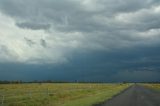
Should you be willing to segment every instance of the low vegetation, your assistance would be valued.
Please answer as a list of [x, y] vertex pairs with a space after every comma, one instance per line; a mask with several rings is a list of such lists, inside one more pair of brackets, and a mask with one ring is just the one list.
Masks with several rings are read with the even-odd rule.
[[125, 89], [131, 85], [129, 84], [93, 84], [85, 83], [87, 84], [80, 83], [82, 84], [74, 83], [53, 83], [47, 84], [36, 83], [32, 84], [0, 84], [0, 104], [4, 104], [6, 106], [90, 106], [97, 103], [102, 102], [108, 99]]
[[159, 91], [160, 91], [160, 83], [157, 83], [153, 84], [144, 84], [144, 86], [145, 86], [152, 89]]

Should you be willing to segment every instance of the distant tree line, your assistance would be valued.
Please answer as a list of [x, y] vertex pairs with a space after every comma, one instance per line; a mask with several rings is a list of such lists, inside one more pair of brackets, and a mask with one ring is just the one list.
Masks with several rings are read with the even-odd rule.
[[[45, 83], [106, 83], [107, 82], [95, 81], [77, 81], [79, 80], [71, 81], [65, 81], [51, 80], [40, 80], [42, 81], [38, 80], [30, 81], [14, 80], [10, 81], [6, 80], [2, 80], [4, 81], [0, 80], [0, 84], [15, 84], [30, 83], [40, 83], [38, 84]], [[130, 82], [125, 81], [121, 82], [109, 82], [108, 83], [122, 83], [120, 84], [131, 83], [160, 83], [159, 81], [155, 82]]]
[[5, 81], [0, 81], [0, 84], [12, 84], [10, 83], [16, 84], [23, 83], [23, 81], [19, 80], [10, 81], [4, 80]]
[[75, 81], [56, 81], [50, 80], [46, 80], [38, 81], [40, 80], [29, 81], [15, 80], [10, 81], [8, 80], [0, 80], [0, 84], [15, 84], [28, 83], [70, 83]]
[[10, 81], [6, 80], [2, 81], [1, 79], [0, 84], [15, 84], [28, 83], [104, 83], [106, 82], [94, 81], [80, 81], [76, 80], [72, 81], [68, 81], [60, 80], [62, 81], [58, 80], [40, 80], [42, 81], [39, 80], [29, 81], [15, 80]]
[[35, 80], [33, 81], [29, 81], [15, 80], [10, 81], [6, 80], [2, 80], [4, 81], [0, 80], [0, 84], [15, 84], [28, 83], [70, 83], [67, 81], [59, 81], [45, 80], [39, 81]]

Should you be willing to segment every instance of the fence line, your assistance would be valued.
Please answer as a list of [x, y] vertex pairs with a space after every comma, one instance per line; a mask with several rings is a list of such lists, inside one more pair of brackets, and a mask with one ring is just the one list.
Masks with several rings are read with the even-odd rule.
[[[0, 92], [0, 106], [2, 105], [2, 106], [9, 103], [15, 103], [23, 101], [24, 100], [20, 100], [21, 96], [23, 96], [25, 98], [30, 99], [28, 98], [33, 99], [35, 95], [36, 96], [40, 96], [39, 95], [44, 97], [48, 97], [47, 98], [54, 95], [58, 93], [61, 93], [56, 91], [57, 90], [53, 90], [46, 88], [48, 89], [38, 90], [23, 90], [11, 92], [6, 91], [8, 92], [2, 91], [4, 92]], [[16, 96], [18, 101], [12, 101], [11, 97], [12, 98], [15, 98]], [[82, 88], [78, 88], [77, 90], [76, 88], [76, 91], [80, 90], [84, 90]], [[73, 91], [73, 89], [66, 89], [66, 91], [71, 91], [69, 90]]]
[[21, 97], [22, 96], [29, 99], [29, 98], [32, 99], [33, 99], [34, 96], [36, 96], [40, 95], [44, 97], [46, 97], [47, 95], [47, 97], [51, 95], [49, 94], [53, 94], [58, 93], [54, 90], [45, 89], [47, 90], [42, 90], [38, 91], [40, 90], [34, 91], [30, 90], [26, 90], [18, 92], [19, 91], [14, 92], [10, 93], [12, 92], [7, 92], [2, 94], [2, 93], [1, 91], [0, 98], [0, 106], [4, 106], [6, 104], [11, 103], [15, 103], [23, 101], [23, 100], [14, 101], [10, 101], [10, 98], [14, 98], [18, 96], [21, 96], [16, 99], [20, 99]]

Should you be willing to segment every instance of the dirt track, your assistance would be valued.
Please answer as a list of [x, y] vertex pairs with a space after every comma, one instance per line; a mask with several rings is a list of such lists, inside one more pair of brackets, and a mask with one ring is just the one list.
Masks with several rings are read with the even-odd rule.
[[105, 103], [97, 105], [95, 106], [160, 106], [160, 92], [154, 91], [147, 88], [143, 87], [139, 85], [135, 85], [131, 87], [119, 95], [114, 97], [114, 98], [110, 100], [105, 102]]

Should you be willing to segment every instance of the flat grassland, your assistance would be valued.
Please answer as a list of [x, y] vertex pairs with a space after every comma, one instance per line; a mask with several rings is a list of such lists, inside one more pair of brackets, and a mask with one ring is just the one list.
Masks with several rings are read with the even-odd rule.
[[156, 83], [158, 84], [145, 84], [143, 85], [154, 90], [160, 91], [160, 83]]
[[92, 105], [97, 103], [102, 102], [110, 98], [119, 93], [130, 86], [132, 84], [104, 84], [78, 83], [48, 83], [42, 84], [34, 83], [32, 84], [0, 84], [0, 105], [2, 104], [5, 106], [92, 106]]

